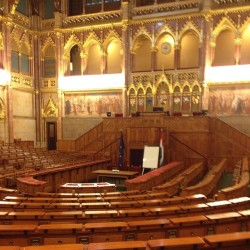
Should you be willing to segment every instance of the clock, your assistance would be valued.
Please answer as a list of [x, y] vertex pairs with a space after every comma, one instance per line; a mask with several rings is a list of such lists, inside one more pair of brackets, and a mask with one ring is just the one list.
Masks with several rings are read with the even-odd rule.
[[165, 43], [162, 43], [161, 48], [161, 52], [164, 54], [169, 54], [171, 50], [171, 44], [167, 42], [163, 42]]

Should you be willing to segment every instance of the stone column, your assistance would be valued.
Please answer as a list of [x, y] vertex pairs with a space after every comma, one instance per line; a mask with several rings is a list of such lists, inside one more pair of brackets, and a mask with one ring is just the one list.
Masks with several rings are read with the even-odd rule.
[[122, 2], [122, 6], [121, 6], [123, 13], [123, 18], [122, 23], [123, 21], [122, 34], [122, 51], [123, 55], [122, 59], [123, 61], [122, 66], [123, 64], [122, 72], [124, 73], [124, 77], [125, 85], [123, 91], [123, 113], [125, 117], [129, 112], [128, 109], [128, 103], [129, 101], [127, 95], [127, 91], [129, 83], [129, 77], [130, 77], [129, 73], [132, 72], [132, 66], [131, 59], [132, 61], [132, 56], [130, 52], [130, 48], [132, 41], [132, 33], [128, 23], [129, 17], [131, 11], [129, 8], [130, 6], [128, 0], [123, 0]]
[[35, 107], [36, 127], [36, 142], [38, 146], [41, 146], [42, 141], [41, 132], [42, 134], [41, 127], [42, 116], [41, 111], [41, 95], [40, 88], [43, 86], [40, 86], [41, 81], [42, 77], [41, 63], [40, 56], [40, 43], [38, 38], [36, 34], [33, 38], [33, 55], [31, 75], [33, 76], [34, 91], [35, 97], [34, 95], [35, 101]]
[[[14, 133], [13, 114], [13, 92], [11, 79], [6, 90], [6, 96], [7, 104], [6, 102], [7, 116], [6, 123], [8, 135], [8, 142], [13, 144], [14, 140]], [[8, 45], [11, 44], [11, 30], [12, 26], [11, 22], [6, 22], [8, 23], [3, 23], [3, 34], [5, 34], [4, 41], [4, 48], [5, 46], [3, 61], [5, 69], [7, 72], [11, 72], [11, 46]]]
[[[56, 49], [57, 67], [57, 72], [56, 74], [58, 79], [64, 75], [63, 72], [63, 59], [62, 61], [63, 55], [63, 51], [62, 36], [60, 32], [58, 31], [57, 30], [56, 37]], [[57, 129], [57, 139], [60, 140], [62, 139], [62, 115], [63, 117], [62, 110], [62, 105], [65, 105], [62, 103], [62, 99], [61, 97], [62, 93], [60, 89], [58, 89], [58, 110]], [[57, 83], [57, 87], [59, 87], [58, 85], [58, 81]]]

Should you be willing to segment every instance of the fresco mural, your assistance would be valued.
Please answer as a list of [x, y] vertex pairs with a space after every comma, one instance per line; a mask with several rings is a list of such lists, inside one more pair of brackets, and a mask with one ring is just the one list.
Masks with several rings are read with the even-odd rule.
[[96, 94], [65, 94], [65, 116], [106, 116], [106, 112], [118, 113], [122, 113], [122, 93], [100, 93]]
[[238, 88], [232, 87], [230, 88], [224, 88], [210, 89], [209, 96], [209, 114], [212, 115], [249, 115], [250, 113], [250, 89], [248, 88]]

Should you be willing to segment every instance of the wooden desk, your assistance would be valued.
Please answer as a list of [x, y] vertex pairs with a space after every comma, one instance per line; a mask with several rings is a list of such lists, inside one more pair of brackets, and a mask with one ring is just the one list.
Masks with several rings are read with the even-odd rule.
[[192, 225], [203, 224], [201, 223], [205, 222], [209, 220], [204, 216], [202, 215], [198, 215], [196, 216], [190, 216], [184, 217], [172, 218], [168, 219], [174, 224], [179, 224], [181, 227], [183, 224], [188, 225]]
[[[59, 245], [51, 245], [35, 246], [28, 246], [23, 248], [23, 250], [52, 250], [50, 249], [57, 250], [85, 250], [84, 245], [80, 244], [63, 244]], [[11, 248], [10, 250], [12, 250]]]
[[148, 214], [149, 212], [149, 210], [148, 209], [140, 208], [137, 208], [133, 209], [129, 209], [119, 210], [119, 214], [127, 217], [128, 216], [144, 216]]
[[17, 212], [11, 212], [6, 216], [9, 217], [13, 217], [15, 219], [35, 219], [42, 218], [44, 216], [45, 212], [41, 211], [19, 211]]
[[100, 223], [102, 222], [98, 223], [86, 223], [84, 227], [85, 227], [86, 230], [90, 230], [92, 232], [98, 230], [100, 230], [105, 229], [103, 230], [110, 229], [108, 230], [112, 229], [116, 229], [114, 230], [120, 231], [128, 226], [127, 223], [123, 222], [121, 222], [117, 221], [119, 222], [106, 222]]
[[65, 224], [61, 223], [57, 223], [55, 224], [45, 224], [38, 226], [38, 230], [44, 230], [45, 234], [46, 233], [49, 231], [63, 231], [68, 230], [74, 233], [77, 230], [81, 230], [83, 229], [83, 225], [80, 223], [67, 223]]
[[84, 214], [86, 218], [94, 218], [109, 217], [117, 216], [118, 215], [118, 211], [117, 210], [113, 210], [109, 209], [110, 210], [93, 210], [85, 211]]
[[[93, 171], [92, 173], [97, 175], [97, 182], [105, 182], [105, 176], [107, 180], [108, 178], [108, 182], [115, 184], [117, 186], [124, 186], [124, 180], [132, 178], [139, 174], [137, 173], [139, 172], [129, 171], [121, 171], [103, 170], [95, 170], [97, 171]], [[121, 181], [122, 179], [122, 183]]]
[[24, 249], [18, 246], [0, 246], [0, 250], [21, 250]]
[[162, 218], [162, 219], [143, 220], [129, 221], [127, 222], [129, 226], [129, 227], [134, 228], [135, 226], [138, 230], [142, 228], [162, 228], [170, 223], [171, 222], [167, 219]]
[[0, 233], [13, 232], [20, 232], [27, 233], [29, 231], [34, 232], [37, 227], [37, 225], [27, 224], [22, 224], [21, 226], [17, 224], [12, 224], [14, 225], [0, 225]]
[[220, 221], [218, 220], [223, 221], [228, 221], [228, 220], [230, 221], [235, 220], [240, 217], [242, 217], [240, 216], [242, 215], [237, 212], [224, 212], [226, 213], [222, 213], [214, 214], [206, 215], [207, 218], [211, 220]]
[[146, 249], [146, 243], [143, 241], [124, 241], [122, 242], [113, 242], [95, 243], [90, 243], [88, 247], [88, 250], [111, 250], [128, 249]]
[[250, 236], [250, 231], [247, 232], [243, 232], [227, 233], [211, 235], [205, 236], [204, 239], [207, 242], [211, 245], [216, 245], [220, 246], [222, 243], [231, 242], [243, 241], [247, 241], [249, 242], [245, 244], [249, 244]]
[[177, 206], [171, 206], [167, 207], [168, 206], [164, 207], [155, 207], [149, 208], [149, 211], [154, 214], [159, 215], [169, 214], [173, 215], [178, 214], [181, 210], [181, 208]]
[[183, 237], [181, 238], [175, 238], [163, 239], [149, 240], [148, 243], [149, 247], [150, 245], [150, 249], [170, 249], [174, 249], [174, 247], [183, 247], [188, 246], [193, 247], [194, 250], [198, 245], [202, 246], [206, 244], [205, 243], [203, 239], [199, 237]]
[[49, 219], [61, 219], [65, 218], [70, 219], [82, 218], [83, 214], [83, 212], [81, 211], [56, 211], [52, 212], [46, 212], [44, 216], [44, 218]]

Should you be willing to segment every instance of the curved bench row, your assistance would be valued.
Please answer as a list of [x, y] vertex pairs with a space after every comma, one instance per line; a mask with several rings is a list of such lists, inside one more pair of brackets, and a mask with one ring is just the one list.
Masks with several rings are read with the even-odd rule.
[[239, 175], [239, 181], [234, 185], [223, 189], [218, 192], [217, 193], [217, 199], [221, 200], [225, 199], [229, 199], [235, 197], [243, 196], [244, 195], [248, 195], [249, 191], [248, 186], [250, 182], [249, 167], [248, 161], [248, 157], [243, 157], [241, 165], [241, 172]]
[[39, 245], [77, 243], [87, 244], [98, 243], [111, 242], [115, 245], [118, 241], [143, 241], [175, 238], [180, 243], [180, 239], [193, 236], [198, 237], [206, 237], [210, 235], [214, 235], [221, 234], [221, 242], [227, 233], [245, 232], [249, 232], [249, 210], [233, 212], [228, 213], [199, 216], [178, 217], [169, 219], [161, 219], [147, 220], [124, 222], [120, 221], [96, 223], [55, 223], [38, 225], [30, 224], [0, 225], [0, 246], [7, 245], [29, 246], [34, 244]]

